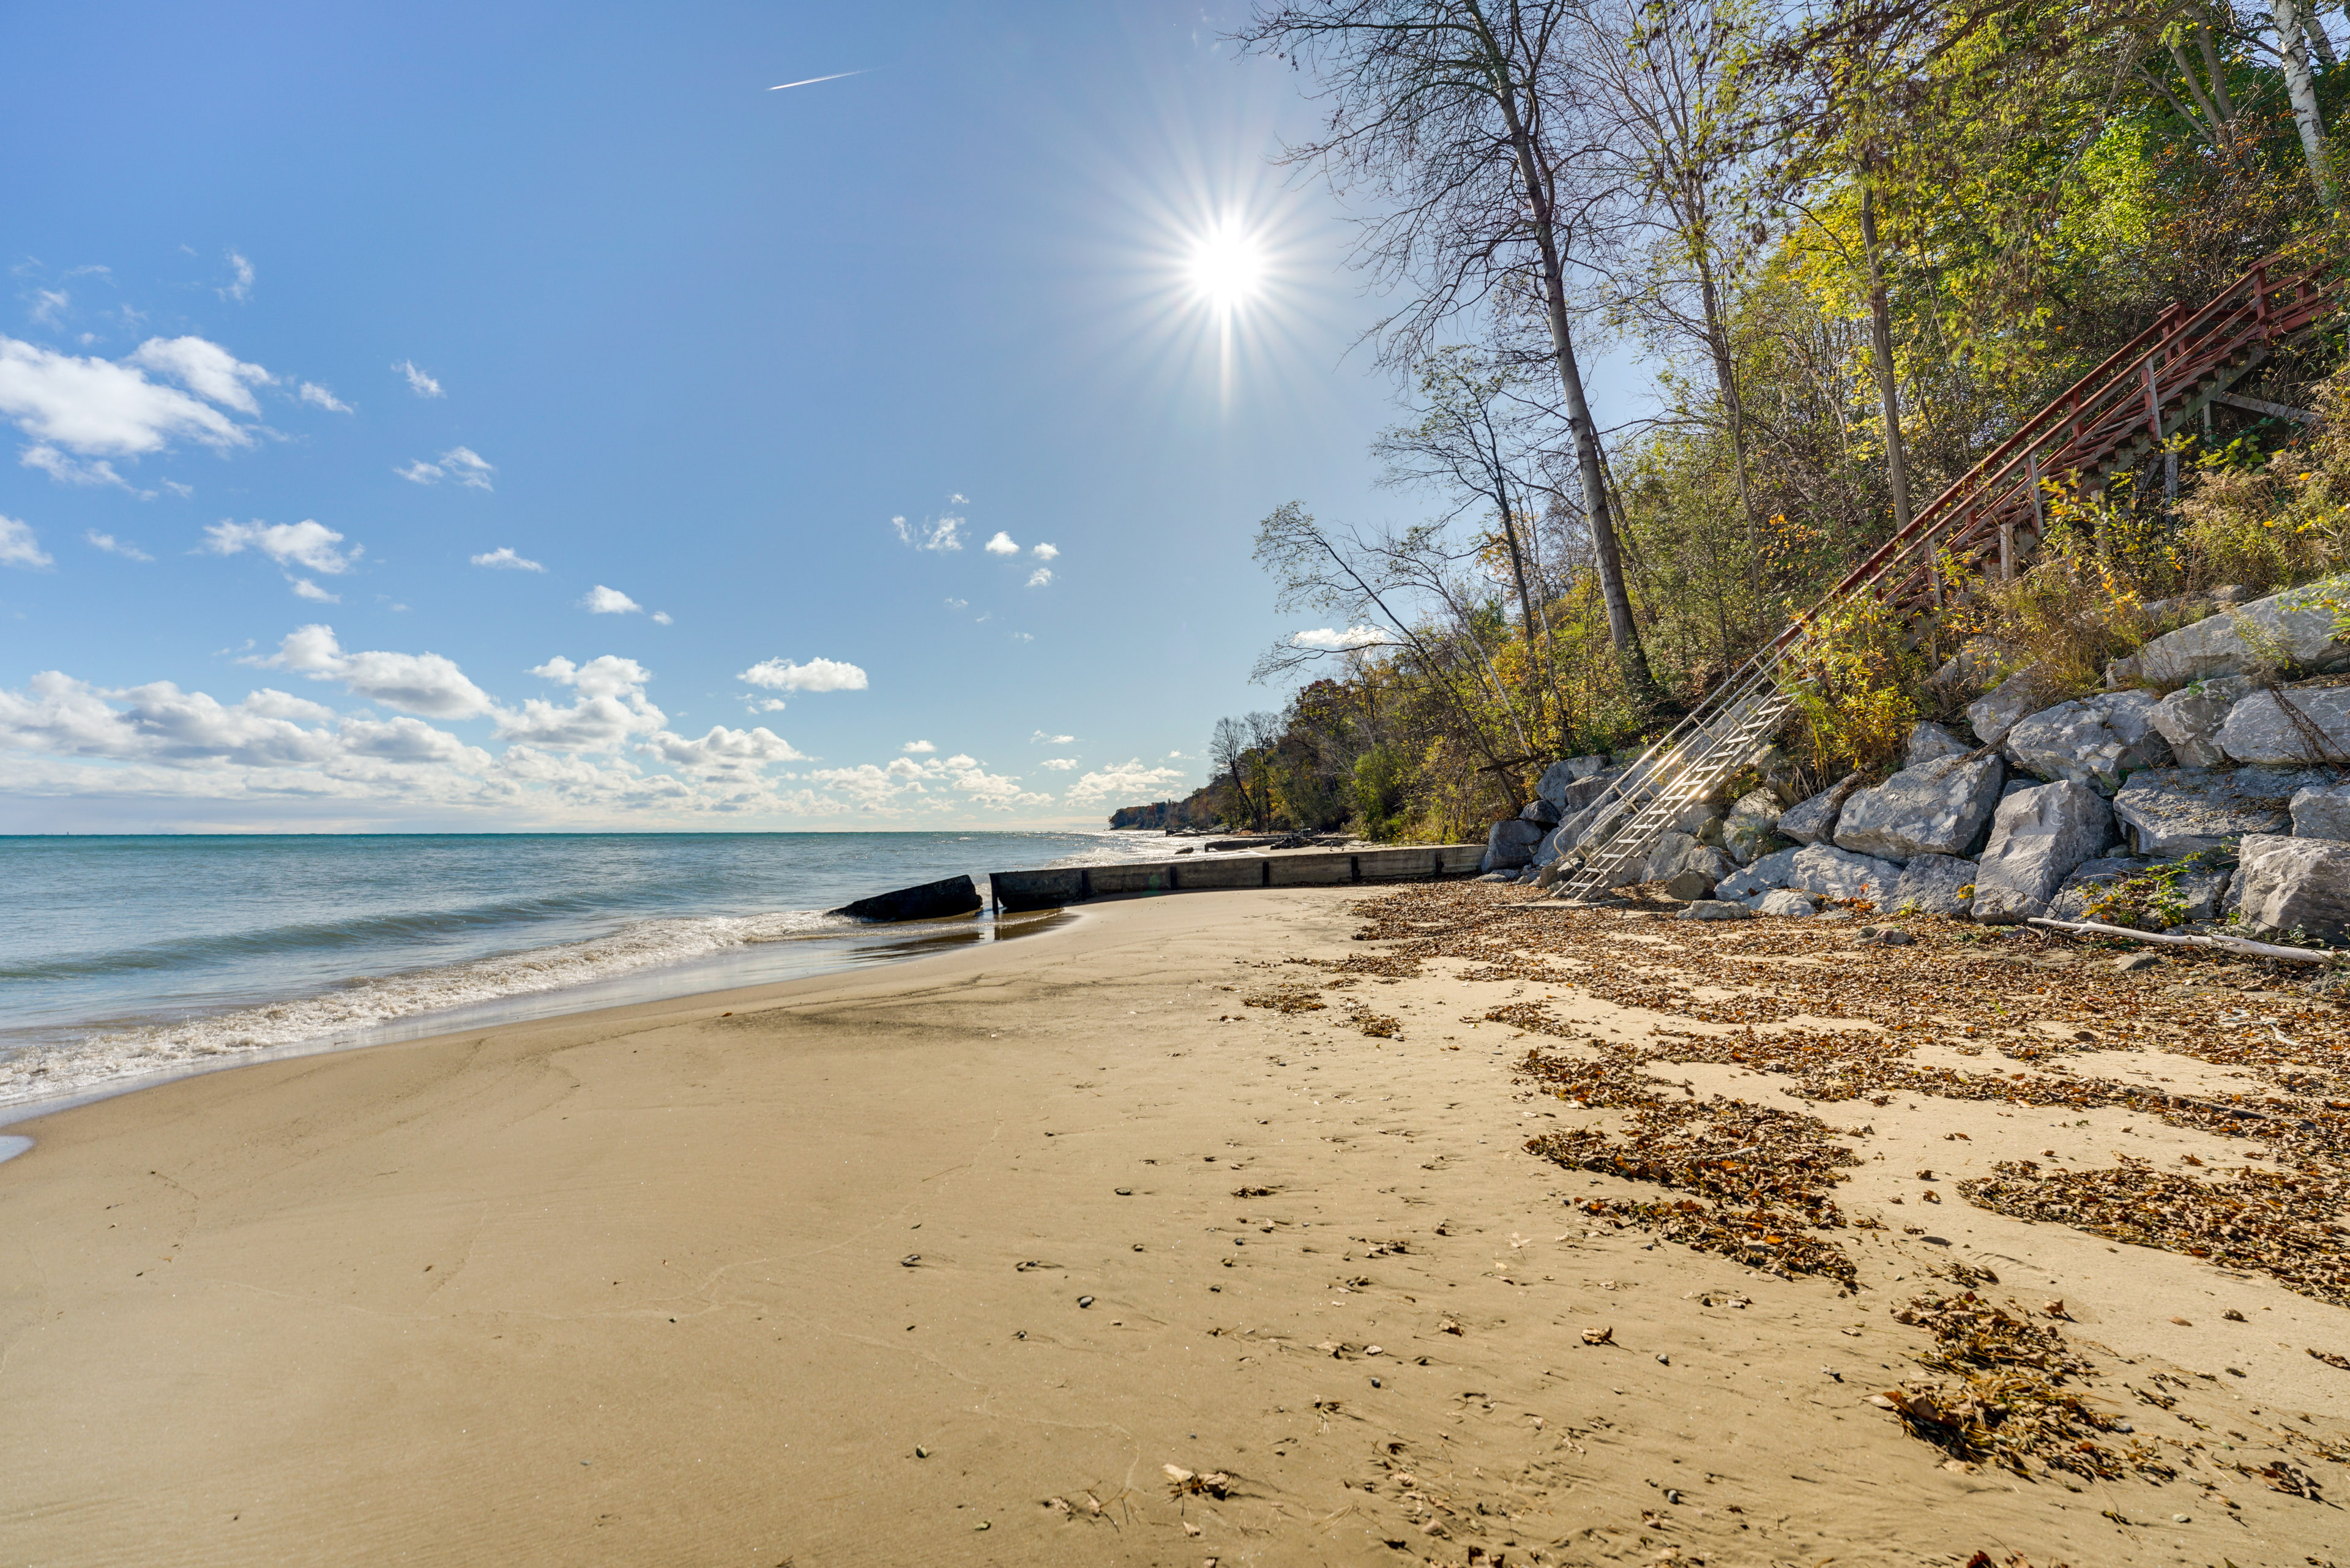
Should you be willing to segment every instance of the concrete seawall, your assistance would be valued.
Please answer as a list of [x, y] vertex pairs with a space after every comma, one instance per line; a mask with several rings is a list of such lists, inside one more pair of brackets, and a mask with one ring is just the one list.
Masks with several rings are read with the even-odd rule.
[[1428, 879], [1474, 873], [1485, 851], [1483, 845], [1444, 845], [1335, 851], [1304, 850], [1092, 867], [994, 872], [990, 875], [991, 897], [995, 910], [1014, 912], [1055, 908], [1096, 898], [1201, 890], [1364, 884]]

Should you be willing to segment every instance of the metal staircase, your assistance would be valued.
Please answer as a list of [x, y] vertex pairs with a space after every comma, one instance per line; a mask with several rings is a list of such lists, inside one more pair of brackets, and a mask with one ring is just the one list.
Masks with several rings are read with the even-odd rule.
[[[1789, 670], [1814, 622], [1868, 594], [1909, 620], [1929, 619], [1944, 605], [1944, 555], [1961, 575], [1989, 569], [2008, 581], [2045, 530], [2042, 483], [2059, 479], [2085, 493], [2100, 493], [2115, 474], [2132, 470], [2216, 400], [2291, 415], [2297, 412], [2229, 396], [2229, 389], [2286, 341], [2305, 332], [2334, 310], [2343, 281], [2272, 255], [2190, 317], [2174, 303], [2146, 329], [2033, 416], [1850, 572], [1809, 612], [1800, 615], [1627, 769], [1597, 803], [1604, 806], [1566, 857], [1570, 867], [1555, 896], [1586, 900], [1638, 879], [1658, 839], [1686, 807], [1706, 799], [1752, 760], [1794, 704]], [[2166, 486], [2176, 493], [2176, 455], [2166, 454]]]

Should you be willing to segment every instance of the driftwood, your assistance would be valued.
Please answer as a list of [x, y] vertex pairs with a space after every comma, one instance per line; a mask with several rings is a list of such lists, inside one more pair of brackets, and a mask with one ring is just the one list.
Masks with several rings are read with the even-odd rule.
[[2156, 934], [2098, 922], [2083, 921], [2075, 922], [2034, 917], [2025, 922], [2033, 926], [2167, 945], [2203, 947], [2265, 959], [2325, 965], [2342, 961], [2350, 955], [2257, 942], [2239, 938], [2196, 934]]

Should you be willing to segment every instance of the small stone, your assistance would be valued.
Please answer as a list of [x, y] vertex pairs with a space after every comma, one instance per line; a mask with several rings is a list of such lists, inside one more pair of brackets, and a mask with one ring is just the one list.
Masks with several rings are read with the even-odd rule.
[[920, 1260], [920, 1253], [910, 1253], [900, 1260], [901, 1266], [909, 1268], [916, 1267]]
[[2171, 1517], [2174, 1522], [2184, 1524], [2191, 1521], [2190, 1516], [2181, 1513], [2174, 1513]]
[[1669, 1356], [1663, 1353], [1659, 1353], [1654, 1357], [1659, 1365], [1669, 1365]]
[[1132, 1189], [1129, 1188], [1118, 1188], [1114, 1189], [1116, 1195], [1122, 1196], [1128, 1196], [1132, 1195]]
[[930, 1450], [924, 1446], [917, 1445], [914, 1449], [914, 1456], [918, 1459], [927, 1459], [930, 1455]]
[[2158, 967], [2161, 961], [2159, 958], [2150, 953], [2134, 953], [2116, 959], [2112, 966], [2119, 972], [2137, 972]]
[[1079, 1296], [1076, 1303], [1081, 1309], [1087, 1308], [1094, 1304], [1095, 1297], [1089, 1294]]

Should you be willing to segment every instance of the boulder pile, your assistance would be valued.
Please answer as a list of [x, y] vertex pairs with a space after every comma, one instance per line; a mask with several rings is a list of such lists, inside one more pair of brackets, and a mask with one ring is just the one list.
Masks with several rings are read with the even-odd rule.
[[[2067, 700], [2037, 668], [2007, 670], [1973, 649], [1935, 678], [1945, 693], [1981, 693], [1965, 706], [1965, 727], [1917, 723], [1898, 771], [1874, 784], [1856, 774], [1805, 796], [1773, 748], [1756, 759], [1761, 788], [1690, 807], [1655, 844], [1636, 882], [1663, 882], [1707, 919], [1730, 912], [1835, 919], [1850, 901], [2006, 924], [2048, 915], [2159, 929], [2225, 920], [2253, 935], [2350, 944], [2350, 646], [2320, 600], [2350, 597], [2350, 577], [2262, 598], [2226, 589], [2210, 597], [2219, 611], [2157, 638], [2107, 669], [2107, 691]], [[1492, 828], [1484, 867], [1549, 886], [1573, 867], [1575, 849], [1632, 756], [1565, 758], [1544, 772], [1534, 805]]]

